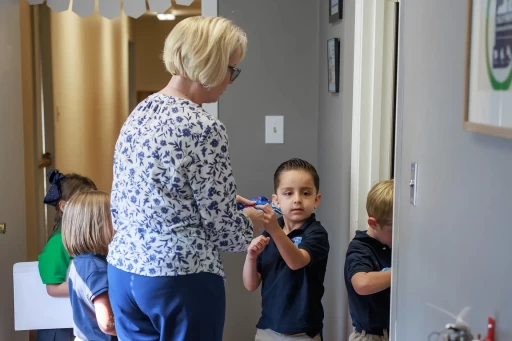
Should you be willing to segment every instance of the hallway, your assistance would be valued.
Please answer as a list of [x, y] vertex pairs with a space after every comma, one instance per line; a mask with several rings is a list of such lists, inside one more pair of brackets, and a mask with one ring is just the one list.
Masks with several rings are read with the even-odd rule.
[[[324, 308], [324, 340], [345, 341], [351, 330], [343, 272], [346, 249], [356, 230], [365, 228], [365, 208], [358, 193], [366, 193], [372, 184], [387, 177], [395, 177], [395, 188], [393, 270], [390, 341], [423, 340], [452, 320], [429, 307], [428, 302], [456, 313], [466, 306], [473, 307], [466, 319], [476, 333], [485, 334], [488, 316], [497, 317], [496, 341], [512, 340], [512, 327], [504, 322], [512, 320], [512, 299], [507, 295], [512, 276], [512, 262], [507, 239], [508, 211], [511, 206], [512, 140], [463, 129], [467, 106], [468, 4], [474, 1], [400, 0], [397, 87], [390, 92], [390, 98], [396, 97], [396, 123], [385, 126], [384, 112], [391, 104], [377, 98], [384, 90], [382, 84], [394, 72], [377, 69], [384, 57], [375, 59], [377, 54], [386, 55], [385, 41], [377, 52], [368, 45], [380, 24], [374, 22], [370, 34], [361, 23], [374, 13], [378, 0], [369, 0], [363, 5], [356, 0], [342, 0], [343, 18], [335, 23], [329, 23], [329, 1], [258, 1], [218, 0], [217, 14], [232, 20], [247, 32], [249, 46], [240, 77], [214, 107], [229, 132], [231, 158], [239, 193], [249, 197], [272, 194], [272, 173], [279, 163], [292, 157], [307, 159], [318, 169], [321, 179], [322, 204], [316, 215], [328, 231], [331, 246], [325, 283]], [[14, 332], [11, 271], [14, 263], [35, 260], [41, 248], [43, 216], [38, 210], [44, 190], [38, 184], [43, 174], [37, 167], [38, 122], [32, 117], [36, 105], [31, 84], [34, 65], [30, 61], [30, 44], [20, 38], [31, 27], [25, 16], [31, 7], [23, 0], [0, 0], [0, 149], [3, 162], [0, 168], [0, 222], [7, 222], [6, 234], [0, 234], [0, 271], [8, 280], [2, 281], [0, 293], [0, 340], [28, 341], [28, 332]], [[60, 90], [53, 93], [54, 114], [82, 120], [64, 134], [54, 136], [59, 167], [93, 176], [107, 192], [111, 182], [111, 155], [121, 125], [129, 111], [129, 38], [133, 33], [126, 17], [119, 17], [112, 28], [105, 18], [97, 18], [112, 35], [97, 33], [114, 52], [121, 50], [120, 62], [103, 65], [98, 52], [95, 63], [78, 76], [68, 77], [75, 65], [67, 65], [60, 70]], [[222, 254], [226, 273], [227, 308], [224, 341], [244, 341], [254, 339], [255, 324], [261, 312], [259, 292], [249, 293], [244, 289], [241, 274], [245, 255]], [[327, 39], [340, 39], [340, 93], [328, 92]], [[284, 144], [265, 144], [265, 116], [284, 115]], [[411, 166], [415, 162], [418, 167], [415, 205], [411, 204]], [[58, 51], [65, 55], [69, 50], [81, 57], [77, 42], [63, 42]], [[106, 100], [91, 108], [91, 99], [99, 96]], [[63, 29], [56, 32], [66, 38], [74, 33]], [[504, 98], [511, 95], [508, 88], [499, 93]], [[92, 89], [87, 96], [77, 86]], [[485, 0], [487, 6], [496, 5], [497, 0]], [[509, 102], [505, 102], [504, 111], [512, 112]], [[96, 112], [97, 116], [85, 117], [83, 113]], [[382, 140], [390, 144], [386, 153]]]

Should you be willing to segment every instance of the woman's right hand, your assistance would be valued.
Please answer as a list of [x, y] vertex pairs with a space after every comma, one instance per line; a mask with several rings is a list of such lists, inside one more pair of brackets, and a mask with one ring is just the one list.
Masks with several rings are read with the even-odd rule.
[[249, 217], [253, 224], [253, 230], [258, 233], [261, 233], [263, 230], [264, 216], [264, 212], [255, 208], [251, 207], [248, 207], [243, 210], [243, 213], [247, 215]]

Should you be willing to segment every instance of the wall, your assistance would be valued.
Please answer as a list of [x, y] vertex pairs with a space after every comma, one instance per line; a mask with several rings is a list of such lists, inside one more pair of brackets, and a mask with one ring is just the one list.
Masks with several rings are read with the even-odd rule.
[[[320, 53], [318, 73], [319, 81], [318, 154], [319, 170], [323, 184], [322, 195], [322, 203], [319, 209], [319, 215], [328, 230], [331, 247], [325, 284], [324, 308], [326, 312], [324, 335], [325, 340], [344, 340], [348, 329], [348, 305], [343, 273], [345, 254], [350, 239], [349, 234], [350, 192], [352, 109], [354, 51], [354, 29], [355, 1], [344, 1], [344, 11], [342, 21], [334, 24], [328, 24], [328, 1], [321, 1], [319, 14], [320, 22], [320, 30], [319, 49]], [[332, 94], [327, 92], [327, 41], [331, 38], [340, 38], [340, 71], [340, 94]]]
[[136, 87], [137, 91], [158, 91], [165, 87], [170, 79], [170, 74], [166, 71], [165, 66], [161, 58], [165, 40], [172, 29], [178, 21], [160, 21], [155, 16], [143, 17], [133, 21], [134, 25], [134, 34], [136, 69]]
[[125, 15], [110, 21], [97, 13], [85, 18], [80, 18], [71, 11], [57, 13], [52, 11], [52, 35], [53, 73], [55, 116], [55, 143], [56, 167], [63, 172], [78, 172], [91, 177], [102, 190], [110, 191], [112, 179], [112, 164], [114, 147], [120, 128], [128, 114], [128, 55], [129, 21]]
[[6, 234], [0, 234], [0, 271], [3, 279], [0, 283], [0, 340], [19, 341], [28, 340], [28, 333], [24, 332], [14, 333], [13, 289], [12, 274], [13, 264], [26, 260], [25, 202], [23, 116], [21, 57], [20, 32], [20, 12], [18, 0], [0, 0], [0, 43], [1, 48], [0, 61], [0, 132], [0, 181], [0, 222], [5, 222], [7, 226]]
[[[280, 163], [292, 157], [301, 157], [318, 166], [317, 152], [318, 130], [317, 119], [318, 91], [318, 4], [314, 1], [308, 1], [297, 5], [295, 0], [261, 1], [219, 0], [219, 15], [232, 19], [246, 31], [249, 43], [247, 56], [240, 65], [242, 72], [240, 76], [227, 90], [219, 102], [219, 118], [227, 127], [230, 138], [230, 155], [240, 194], [249, 197], [263, 195], [270, 197], [273, 191], [273, 173]], [[224, 262], [227, 274], [227, 307], [225, 341], [254, 339], [256, 324], [260, 315], [261, 300], [259, 292], [249, 293], [243, 288], [241, 276], [245, 255], [224, 254]], [[264, 115], [284, 115], [285, 143], [280, 145], [264, 144]]]
[[[475, 332], [485, 334], [487, 317], [494, 314], [498, 318], [496, 340], [512, 340], [512, 326], [506, 321], [512, 321], [512, 300], [510, 294], [512, 259], [510, 255], [510, 213], [512, 198], [510, 194], [512, 167], [512, 141], [463, 131], [462, 126], [463, 114], [467, 1], [419, 0], [402, 1], [403, 18], [401, 25], [402, 43], [400, 55], [402, 71], [399, 118], [403, 126], [398, 130], [402, 149], [398, 165], [401, 173], [397, 174], [397, 205], [398, 213], [395, 224], [394, 264], [397, 295], [393, 306], [396, 310], [396, 340], [426, 340], [431, 331], [441, 329], [453, 319], [426, 306], [427, 301], [456, 313], [467, 305], [473, 308], [466, 320], [472, 325]], [[409, 204], [408, 189], [410, 166], [412, 161], [419, 162], [417, 208]]]

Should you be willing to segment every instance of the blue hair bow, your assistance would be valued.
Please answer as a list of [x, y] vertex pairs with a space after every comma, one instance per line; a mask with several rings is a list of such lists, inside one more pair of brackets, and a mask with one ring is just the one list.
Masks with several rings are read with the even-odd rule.
[[56, 169], [54, 169], [48, 173], [48, 179], [50, 183], [50, 188], [48, 192], [44, 198], [44, 203], [52, 206], [56, 206], [61, 199], [61, 194], [59, 186], [60, 182], [65, 179], [65, 175], [61, 173]]
[[[258, 197], [250, 199], [255, 202], [257, 203], [254, 205], [263, 205], [270, 204], [276, 214], [280, 215], [282, 214], [279, 208], [272, 202], [264, 196], [260, 196]], [[237, 210], [238, 208], [241, 212], [242, 211], [247, 207], [253, 207], [253, 206], [241, 204], [237, 204]]]

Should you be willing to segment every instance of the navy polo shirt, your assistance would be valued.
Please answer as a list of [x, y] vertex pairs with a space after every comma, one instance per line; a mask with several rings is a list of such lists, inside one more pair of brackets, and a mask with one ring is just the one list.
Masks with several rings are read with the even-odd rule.
[[[270, 235], [266, 231], [262, 234], [271, 238], [270, 242], [257, 259], [257, 271], [262, 275], [262, 315], [257, 325], [257, 329], [270, 329], [281, 334], [294, 334], [307, 333], [311, 338], [322, 332], [324, 312], [321, 300], [324, 293], [324, 279], [326, 270], [329, 248], [328, 235], [326, 230], [315, 218], [314, 213], [302, 227], [289, 233], [288, 236], [298, 248], [306, 250], [311, 257], [311, 262], [303, 268], [294, 271], [289, 268], [280, 254], [275, 243]], [[285, 224], [282, 217], [277, 220], [282, 228]]]
[[390, 288], [385, 290], [371, 295], [362, 296], [356, 293], [351, 282], [352, 276], [360, 272], [378, 272], [385, 268], [391, 268], [391, 249], [377, 240], [369, 236], [366, 231], [356, 231], [356, 236], [350, 243], [347, 251], [344, 270], [345, 282], [348, 294], [349, 307], [353, 325], [358, 332], [365, 331], [369, 334], [382, 335], [384, 329], [389, 330], [390, 312]]
[[97, 322], [93, 300], [100, 295], [108, 291], [107, 266], [107, 262], [105, 256], [90, 254], [76, 256], [72, 261], [69, 273], [68, 285], [73, 314], [74, 330], [74, 335], [79, 338], [84, 340], [107, 341], [119, 340], [116, 336], [107, 335], [102, 332]]

